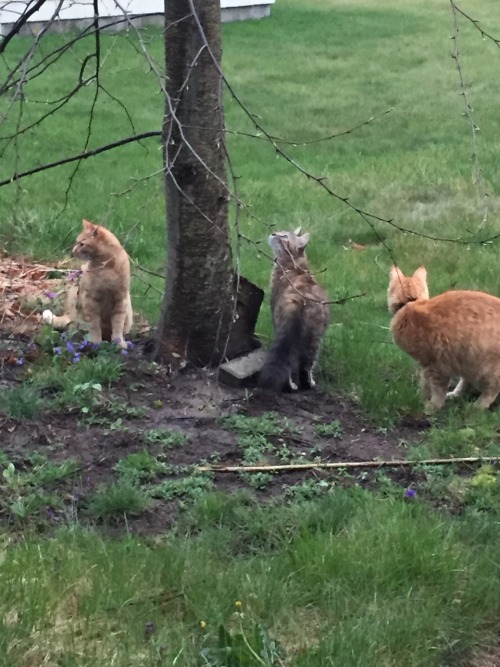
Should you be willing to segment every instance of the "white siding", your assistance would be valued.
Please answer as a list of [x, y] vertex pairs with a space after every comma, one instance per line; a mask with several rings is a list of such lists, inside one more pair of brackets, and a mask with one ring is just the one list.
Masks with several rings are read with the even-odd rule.
[[[99, 10], [102, 17], [120, 16], [123, 10], [132, 15], [157, 14], [163, 12], [163, 0], [119, 0], [118, 4], [113, 0], [99, 0]], [[72, 19], [93, 18], [92, 0], [65, 0], [59, 13], [60, 19]], [[14, 23], [27, 7], [33, 4], [35, 0], [0, 0], [0, 25]], [[46, 21], [52, 18], [59, 3], [58, 0], [47, 0], [41, 8], [30, 17], [29, 21]], [[249, 7], [266, 6], [274, 3], [274, 0], [221, 0], [221, 8]]]

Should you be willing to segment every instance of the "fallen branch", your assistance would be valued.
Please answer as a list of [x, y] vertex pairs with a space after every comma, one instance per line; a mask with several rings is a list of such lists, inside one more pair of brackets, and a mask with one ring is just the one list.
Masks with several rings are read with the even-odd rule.
[[409, 467], [419, 465], [437, 465], [473, 463], [500, 462], [500, 456], [486, 456], [481, 457], [439, 458], [434, 459], [412, 460], [389, 460], [352, 462], [354, 461], [327, 463], [283, 464], [273, 465], [233, 466], [200, 466], [196, 468], [197, 472], [229, 473], [234, 472], [285, 472], [299, 470], [326, 469], [365, 468], [392, 467]]

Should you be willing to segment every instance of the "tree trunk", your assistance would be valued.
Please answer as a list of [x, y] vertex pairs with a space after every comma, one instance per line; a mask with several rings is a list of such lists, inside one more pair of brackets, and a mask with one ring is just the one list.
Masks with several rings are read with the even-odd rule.
[[164, 122], [164, 146], [168, 249], [166, 287], [155, 356], [162, 361], [172, 361], [172, 357], [186, 359], [198, 365], [216, 364], [224, 357], [235, 311], [235, 291], [228, 218], [228, 195], [226, 185], [222, 83], [220, 74], [210, 55], [209, 48], [219, 65], [221, 57], [221, 29], [220, 0], [193, 0], [195, 10], [207, 40], [205, 44], [188, 0], [165, 0], [166, 89], [168, 94]]

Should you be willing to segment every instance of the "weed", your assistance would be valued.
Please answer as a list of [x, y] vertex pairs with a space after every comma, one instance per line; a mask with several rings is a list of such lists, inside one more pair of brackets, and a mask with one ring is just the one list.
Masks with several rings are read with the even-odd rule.
[[160, 462], [148, 452], [142, 451], [130, 454], [123, 458], [114, 466], [114, 470], [120, 474], [122, 478], [129, 478], [134, 481], [145, 479], [150, 479], [163, 472], [165, 472], [166, 468], [165, 464]]
[[33, 468], [25, 474], [26, 482], [34, 486], [40, 486], [52, 483], [60, 480], [66, 477], [73, 475], [80, 470], [81, 466], [79, 462], [73, 459], [68, 459], [58, 464], [52, 463], [45, 461], [35, 464]]
[[266, 412], [258, 417], [250, 417], [243, 414], [237, 414], [224, 418], [222, 421], [223, 426], [239, 433], [248, 435], [275, 436], [283, 434], [286, 429], [290, 427], [288, 420], [284, 419], [274, 412]]
[[249, 623], [244, 621], [244, 614], [238, 613], [239, 618], [236, 622], [238, 629], [234, 631], [220, 624], [215, 640], [210, 641], [210, 645], [201, 649], [200, 654], [202, 664], [208, 667], [258, 667], [272, 667], [278, 664], [278, 660], [282, 654], [278, 643], [272, 638], [266, 625], [257, 621], [248, 627]]
[[343, 428], [339, 420], [335, 420], [329, 423], [320, 424], [318, 423], [314, 424], [314, 432], [319, 436], [324, 437], [328, 437], [341, 438], [343, 432]]
[[5, 389], [0, 393], [0, 412], [9, 417], [20, 420], [34, 418], [47, 404], [41, 397], [37, 390], [28, 384], [24, 383], [16, 387]]
[[327, 491], [331, 491], [334, 487], [334, 483], [319, 479], [306, 479], [298, 484], [284, 486], [284, 490], [285, 496], [298, 500], [310, 500], [322, 495]]
[[187, 443], [187, 435], [181, 432], [168, 429], [160, 429], [151, 429], [145, 432], [143, 435], [144, 442], [148, 444], [159, 444], [163, 448], [170, 448], [181, 447]]
[[169, 500], [175, 497], [181, 497], [185, 500], [192, 501], [202, 496], [213, 487], [213, 481], [210, 476], [203, 474], [197, 474], [195, 473], [188, 476], [180, 478], [173, 478], [167, 479], [151, 487], [150, 493], [152, 497], [165, 500]]
[[146, 492], [135, 483], [126, 478], [115, 483], [111, 483], [96, 491], [87, 498], [87, 507], [88, 513], [94, 517], [104, 517], [112, 515], [129, 514], [137, 514], [146, 510], [150, 507], [151, 501]]

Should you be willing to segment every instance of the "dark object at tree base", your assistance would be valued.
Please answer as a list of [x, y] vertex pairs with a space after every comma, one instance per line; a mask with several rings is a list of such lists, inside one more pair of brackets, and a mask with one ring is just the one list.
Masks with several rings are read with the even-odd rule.
[[245, 355], [253, 350], [261, 347], [261, 343], [256, 337], [254, 333], [260, 309], [264, 296], [264, 291], [240, 275], [238, 289], [236, 309], [236, 319], [232, 326], [226, 351], [225, 357], [229, 360]]

